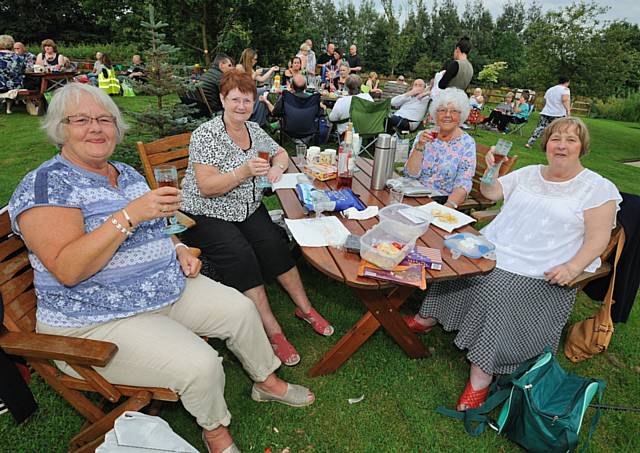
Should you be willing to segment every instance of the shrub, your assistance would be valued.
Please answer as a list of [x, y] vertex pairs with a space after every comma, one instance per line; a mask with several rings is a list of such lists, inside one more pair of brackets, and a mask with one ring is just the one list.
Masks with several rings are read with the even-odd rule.
[[[142, 54], [143, 45], [137, 44], [105, 43], [73, 44], [67, 44], [63, 42], [57, 42], [58, 51], [72, 60], [82, 60], [95, 61], [95, 54], [99, 51], [107, 54], [113, 62], [124, 63], [129, 63], [133, 54]], [[32, 43], [27, 46], [29, 51], [37, 55], [41, 51], [39, 43]]]
[[596, 100], [592, 107], [592, 116], [602, 118], [621, 121], [640, 122], [640, 92], [636, 92], [625, 98], [614, 97], [610, 97], [604, 100]]

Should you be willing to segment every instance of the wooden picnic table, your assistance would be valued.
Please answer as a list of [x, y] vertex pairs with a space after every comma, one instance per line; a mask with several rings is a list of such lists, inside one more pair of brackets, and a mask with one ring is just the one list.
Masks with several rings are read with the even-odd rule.
[[73, 79], [78, 73], [75, 71], [61, 71], [59, 72], [44, 72], [40, 73], [32, 72], [25, 72], [25, 78], [30, 79], [39, 80], [39, 90], [35, 91], [30, 91], [26, 97], [36, 106], [35, 113], [39, 115], [44, 114], [44, 94], [62, 86]]
[[[324, 274], [353, 288], [359, 299], [367, 310], [355, 324], [307, 373], [312, 377], [328, 374], [335, 371], [345, 362], [382, 326], [403, 350], [412, 358], [422, 358], [430, 355], [422, 342], [409, 329], [404, 322], [398, 310], [415, 290], [414, 287], [395, 285], [391, 283], [357, 276], [360, 260], [360, 256], [332, 247], [301, 247], [303, 256], [311, 265]], [[449, 233], [439, 228], [431, 225], [427, 232], [417, 241], [417, 245], [440, 249], [442, 253], [443, 262], [442, 271], [427, 270], [427, 284], [435, 281], [461, 278], [488, 273], [495, 267], [495, 261], [462, 257], [456, 260], [452, 258], [450, 251], [443, 246], [444, 236]], [[370, 159], [358, 158], [356, 164], [360, 171], [355, 173], [352, 189], [365, 205], [383, 208], [390, 200], [388, 190], [370, 190], [372, 163]], [[276, 191], [286, 217], [290, 219], [304, 218], [306, 215], [294, 189], [284, 189]], [[378, 218], [363, 220], [350, 220], [337, 216], [351, 233], [361, 235], [378, 223]], [[407, 205], [421, 205], [432, 201], [427, 196], [418, 198], [405, 198]], [[336, 179], [324, 182], [315, 181], [314, 186], [323, 189], [335, 189]], [[303, 168], [290, 158], [289, 172], [301, 172]], [[457, 231], [476, 232], [472, 226], [464, 226]]]

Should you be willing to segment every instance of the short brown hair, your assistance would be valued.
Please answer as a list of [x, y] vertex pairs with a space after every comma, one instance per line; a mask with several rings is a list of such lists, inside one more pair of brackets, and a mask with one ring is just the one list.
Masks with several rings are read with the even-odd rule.
[[543, 152], [546, 152], [546, 146], [548, 141], [553, 134], [559, 132], [564, 132], [572, 128], [575, 128], [581, 145], [580, 156], [581, 157], [589, 153], [590, 137], [588, 129], [584, 122], [580, 119], [576, 117], [565, 117], [563, 118], [559, 118], [555, 120], [548, 126], [547, 126], [543, 132], [541, 140], [541, 148]]
[[255, 102], [257, 95], [256, 85], [250, 74], [244, 72], [236, 69], [233, 69], [226, 72], [220, 82], [220, 96], [226, 97], [231, 90], [237, 89], [244, 94], [251, 94]]
[[44, 39], [41, 43], [42, 50], [44, 51], [44, 47], [46, 46], [50, 46], [53, 47], [54, 52], [57, 52], [57, 46], [55, 42], [51, 39]]

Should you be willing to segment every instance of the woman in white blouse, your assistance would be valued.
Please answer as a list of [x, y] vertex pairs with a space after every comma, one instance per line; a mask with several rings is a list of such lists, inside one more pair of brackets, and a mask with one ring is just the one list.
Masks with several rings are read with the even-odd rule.
[[[454, 342], [460, 349], [468, 349], [467, 357], [471, 363], [470, 378], [458, 402], [457, 410], [478, 407], [486, 398], [493, 375], [511, 373], [522, 362], [541, 353], [546, 346], [557, 349], [561, 333], [575, 301], [576, 289], [567, 287], [582, 271], [593, 272], [600, 264], [599, 256], [608, 243], [621, 197], [613, 183], [583, 166], [579, 158], [588, 152], [589, 134], [585, 124], [578, 118], [563, 118], [553, 121], [543, 134], [542, 145], [548, 164], [527, 166], [500, 178], [492, 184], [481, 183], [482, 194], [493, 201], [505, 199], [501, 212], [482, 232], [496, 247], [497, 262], [495, 270], [488, 275], [433, 284], [429, 290], [418, 315], [404, 319], [414, 332], [426, 333], [439, 322], [446, 331], [459, 330]], [[486, 157], [488, 169], [495, 163], [491, 150]]]

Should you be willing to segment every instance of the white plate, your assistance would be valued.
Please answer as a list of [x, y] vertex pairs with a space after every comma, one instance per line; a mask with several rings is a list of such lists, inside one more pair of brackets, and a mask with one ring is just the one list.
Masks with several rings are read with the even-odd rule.
[[417, 208], [429, 213], [432, 218], [431, 224], [436, 226], [450, 233], [454, 230], [468, 224], [475, 222], [475, 219], [463, 213], [449, 207], [440, 204], [436, 202], [432, 202]]

